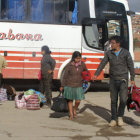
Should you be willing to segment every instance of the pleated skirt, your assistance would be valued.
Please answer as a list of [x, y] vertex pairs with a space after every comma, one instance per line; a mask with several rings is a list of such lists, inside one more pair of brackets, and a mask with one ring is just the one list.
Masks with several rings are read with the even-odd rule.
[[66, 86], [65, 88], [64, 86], [64, 98], [68, 99], [69, 100], [84, 100], [85, 98], [85, 96], [84, 91], [82, 87], [75, 88]]

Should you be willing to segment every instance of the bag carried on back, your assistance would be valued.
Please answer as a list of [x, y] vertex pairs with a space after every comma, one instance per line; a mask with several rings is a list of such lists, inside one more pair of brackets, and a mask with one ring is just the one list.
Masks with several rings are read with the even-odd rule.
[[3, 88], [0, 88], [0, 101], [7, 101], [7, 90]]
[[53, 104], [51, 109], [56, 112], [68, 112], [68, 107], [67, 100], [64, 98], [62, 93], [60, 93], [57, 97], [53, 98]]

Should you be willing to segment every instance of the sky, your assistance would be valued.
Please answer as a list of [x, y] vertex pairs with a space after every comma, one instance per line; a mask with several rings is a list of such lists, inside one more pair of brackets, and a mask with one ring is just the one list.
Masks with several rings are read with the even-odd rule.
[[140, 0], [128, 0], [130, 9], [131, 11], [140, 12]]

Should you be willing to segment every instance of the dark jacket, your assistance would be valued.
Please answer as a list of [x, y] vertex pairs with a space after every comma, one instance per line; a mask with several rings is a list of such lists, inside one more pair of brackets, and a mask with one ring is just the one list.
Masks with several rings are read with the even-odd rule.
[[97, 76], [99, 75], [105, 66], [109, 61], [110, 65], [110, 78], [113, 78], [115, 80], [120, 80], [124, 79], [128, 80], [128, 71], [130, 71], [131, 79], [133, 81], [135, 77], [134, 66], [134, 64], [132, 58], [128, 50], [122, 48], [119, 55], [117, 57], [114, 52], [115, 51], [110, 50], [106, 52], [104, 58], [98, 68], [95, 74]]
[[87, 70], [86, 66], [84, 62], [80, 63], [82, 64], [78, 66], [78, 72], [76, 66], [74, 65], [70, 62], [66, 67], [65, 70], [64, 75], [62, 81], [62, 85], [61, 83], [62, 87], [66, 86], [73, 87], [82, 87], [83, 81], [82, 72]]
[[45, 76], [47, 75], [49, 70], [55, 71], [54, 70], [56, 63], [54, 59], [49, 55], [51, 54], [47, 54], [45, 55], [44, 55], [41, 61], [41, 73], [44, 77]]

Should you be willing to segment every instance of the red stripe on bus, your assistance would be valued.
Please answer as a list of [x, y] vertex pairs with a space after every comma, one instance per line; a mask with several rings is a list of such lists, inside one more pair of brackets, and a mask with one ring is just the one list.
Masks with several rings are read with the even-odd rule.
[[[7, 51], [7, 53], [16, 54], [31, 54], [35, 51], [30, 52], [20, 51]], [[72, 55], [72, 53], [66, 52], [52, 52], [52, 55]], [[82, 55], [86, 55], [97, 56], [104, 56], [104, 54], [102, 53], [82, 53]], [[0, 53], [4, 53], [6, 51], [0, 51]], [[36, 52], [36, 54], [41, 54], [41, 52]]]
[[[17, 62], [19, 63], [15, 62], [8, 62], [8, 67], [12, 68], [16, 67], [17, 68], [40, 68], [40, 63], [29, 63]], [[56, 67], [54, 68], [60, 68], [60, 65], [62, 64], [56, 63]]]

